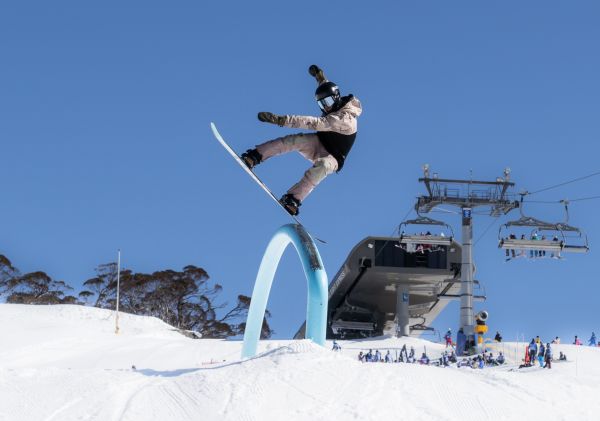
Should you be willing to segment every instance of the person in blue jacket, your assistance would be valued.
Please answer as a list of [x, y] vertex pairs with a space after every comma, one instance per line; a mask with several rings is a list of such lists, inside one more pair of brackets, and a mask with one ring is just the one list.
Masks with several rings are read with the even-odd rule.
[[535, 365], [535, 361], [537, 354], [538, 349], [537, 348], [537, 344], [536, 344], [534, 339], [532, 339], [529, 345], [529, 353], [530, 361], [531, 365]]
[[542, 367], [543, 369], [544, 365], [544, 361], [546, 349], [543, 343], [540, 343], [539, 351], [538, 356], [538, 362], [541, 368]]
[[597, 346], [596, 336], [594, 332], [592, 332], [592, 334], [589, 340], [589, 346]]

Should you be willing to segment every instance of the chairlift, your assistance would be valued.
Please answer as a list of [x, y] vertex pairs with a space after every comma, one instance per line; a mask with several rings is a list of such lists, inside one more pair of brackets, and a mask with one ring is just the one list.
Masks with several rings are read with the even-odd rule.
[[[578, 228], [568, 224], [568, 200], [561, 201], [565, 206], [566, 218], [565, 222], [553, 223], [546, 222], [532, 217], [525, 216], [522, 210], [523, 196], [522, 195], [520, 208], [521, 216], [518, 220], [508, 222], [500, 227], [499, 232], [499, 248], [511, 250], [551, 252], [553, 256], [560, 256], [560, 252], [581, 253], [589, 252], [589, 248], [587, 236]], [[511, 238], [507, 231], [513, 227], [524, 228], [531, 228], [528, 238]], [[539, 233], [542, 233], [549, 232], [548, 239], [537, 238]]]
[[[451, 226], [443, 222], [427, 217], [419, 215], [419, 217], [415, 219], [403, 221], [399, 227], [400, 237], [398, 241], [401, 247], [407, 249], [419, 246], [426, 246], [430, 248], [433, 246], [450, 246], [453, 240], [454, 234]], [[443, 231], [438, 234], [434, 234], [428, 229], [426, 234], [406, 234], [406, 229], [409, 225], [434, 226], [441, 226], [446, 227], [450, 234], [450, 236], [444, 235]]]

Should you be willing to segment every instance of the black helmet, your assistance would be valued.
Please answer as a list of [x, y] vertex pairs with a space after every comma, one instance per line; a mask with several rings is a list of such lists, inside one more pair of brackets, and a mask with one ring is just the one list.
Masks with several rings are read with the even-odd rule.
[[317, 101], [319, 106], [323, 112], [328, 113], [332, 111], [339, 105], [340, 99], [340, 92], [338, 86], [332, 82], [328, 81], [319, 85], [315, 92], [315, 98]]

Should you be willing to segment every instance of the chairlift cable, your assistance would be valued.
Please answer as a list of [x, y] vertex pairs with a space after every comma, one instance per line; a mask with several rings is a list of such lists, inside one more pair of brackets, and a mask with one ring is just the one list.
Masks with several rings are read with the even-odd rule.
[[483, 232], [473, 244], [473, 246], [477, 245], [479, 241], [483, 238], [492, 227], [493, 226], [499, 221], [499, 217], [495, 217]]
[[569, 202], [585, 201], [590, 200], [600, 199], [600, 196], [590, 196], [592, 197], [588, 197], [573, 199], [569, 199]]
[[600, 175], [600, 171], [598, 171], [588, 175], [580, 177], [570, 180], [551, 186], [538, 190], [531, 192], [527, 192], [526, 195], [531, 195], [563, 186], [569, 184], [584, 180], [585, 179]]
[[[525, 202], [529, 203], [544, 204], [557, 204], [563, 202], [563, 200], [544, 201], [540, 200], [526, 200]], [[568, 201], [569, 203], [581, 201], [594, 200], [600, 199], [600, 194], [599, 196], [581, 197], [583, 198], [569, 199]]]

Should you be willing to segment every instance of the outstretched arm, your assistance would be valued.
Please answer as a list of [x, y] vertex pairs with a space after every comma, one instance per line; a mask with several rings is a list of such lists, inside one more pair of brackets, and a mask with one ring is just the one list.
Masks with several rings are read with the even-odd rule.
[[335, 112], [322, 117], [291, 115], [285, 116], [284, 126], [288, 127], [320, 131], [332, 131], [344, 134], [353, 134], [356, 130], [356, 120], [349, 114], [342, 112]]

